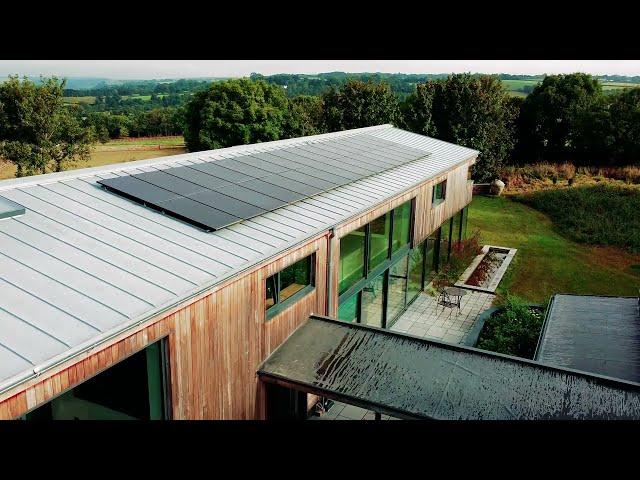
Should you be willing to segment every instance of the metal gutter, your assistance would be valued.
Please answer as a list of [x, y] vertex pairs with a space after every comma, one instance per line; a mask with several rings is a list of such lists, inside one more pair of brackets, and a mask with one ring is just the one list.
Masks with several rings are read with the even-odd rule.
[[538, 358], [542, 344], [546, 331], [549, 320], [550, 314], [553, 308], [553, 306], [556, 295], [554, 293], [551, 297], [545, 313], [544, 321], [539, 335], [537, 344], [536, 349], [534, 353], [533, 360], [538, 361]]

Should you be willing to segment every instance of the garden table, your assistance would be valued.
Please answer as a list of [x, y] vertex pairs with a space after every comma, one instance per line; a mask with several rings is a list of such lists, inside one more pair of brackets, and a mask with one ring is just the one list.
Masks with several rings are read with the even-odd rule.
[[460, 310], [461, 298], [467, 294], [468, 290], [457, 287], [449, 287], [445, 287], [444, 290], [448, 296], [456, 298], [454, 302], [457, 306], [459, 312]]

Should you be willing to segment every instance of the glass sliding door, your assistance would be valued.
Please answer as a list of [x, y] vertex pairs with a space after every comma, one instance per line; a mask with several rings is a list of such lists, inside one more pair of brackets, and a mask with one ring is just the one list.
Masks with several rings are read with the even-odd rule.
[[396, 318], [404, 309], [406, 305], [408, 268], [408, 261], [409, 255], [403, 257], [396, 263], [390, 267], [388, 277], [387, 302], [386, 329], [392, 325]]
[[365, 276], [365, 254], [366, 226], [363, 226], [358, 229], [349, 233], [340, 239], [340, 256], [339, 279], [339, 294], [341, 294]]
[[424, 242], [426, 243], [425, 247], [424, 278], [423, 288], [427, 286], [436, 275], [438, 266], [437, 246], [439, 241], [439, 229]]
[[361, 292], [361, 323], [368, 325], [383, 328], [384, 303], [386, 272], [384, 272], [369, 283]]
[[423, 287], [422, 284], [425, 259], [424, 253], [425, 251], [425, 242], [423, 242], [410, 252], [409, 257], [407, 296], [407, 304], [409, 304], [412, 300], [418, 296]]
[[369, 272], [373, 271], [376, 267], [380, 265], [389, 258], [389, 251], [391, 224], [391, 212], [387, 212], [386, 214], [372, 221], [369, 225], [370, 230], [369, 245]]

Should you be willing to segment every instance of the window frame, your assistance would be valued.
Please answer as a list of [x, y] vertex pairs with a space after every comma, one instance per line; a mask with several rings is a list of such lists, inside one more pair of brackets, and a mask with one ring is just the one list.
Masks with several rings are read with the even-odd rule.
[[[388, 279], [390, 268], [403, 258], [407, 256], [415, 247], [415, 227], [416, 197], [412, 197], [394, 208], [375, 218], [377, 219], [389, 213], [390, 215], [390, 224], [387, 249], [387, 258], [372, 270], [369, 269], [370, 261], [370, 222], [365, 225], [365, 243], [364, 261], [365, 271], [363, 277], [361, 278], [338, 296], [338, 310], [341, 303], [345, 302], [355, 295], [360, 295], [358, 301], [356, 324], [361, 322], [362, 292], [364, 288], [370, 285], [379, 275], [384, 274], [385, 278], [383, 282], [383, 328], [387, 328], [393, 324], [394, 318], [391, 322], [386, 317], [388, 286]], [[395, 215], [395, 209], [409, 202], [410, 204], [409, 241], [394, 252], [393, 249], [393, 242]]]
[[[279, 271], [271, 275], [265, 279], [265, 295], [264, 299], [265, 305], [265, 321], [271, 320], [275, 316], [292, 305], [296, 303], [316, 288], [316, 252], [314, 252], [291, 264]], [[309, 284], [285, 299], [280, 301], [281, 281], [280, 275], [282, 271], [304, 260], [309, 261]], [[274, 304], [268, 308], [266, 305], [266, 294], [267, 284], [270, 280], [274, 282]]]
[[[433, 208], [441, 204], [446, 200], [447, 186], [447, 180], [446, 178], [432, 186], [432, 208]], [[437, 187], [441, 186], [441, 198], [436, 198]]]

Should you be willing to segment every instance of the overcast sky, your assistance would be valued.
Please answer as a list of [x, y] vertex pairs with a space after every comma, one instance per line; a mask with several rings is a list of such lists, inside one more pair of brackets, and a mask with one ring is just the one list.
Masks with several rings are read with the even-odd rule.
[[190, 77], [229, 77], [246, 76], [253, 72], [268, 75], [278, 73], [316, 73], [334, 71], [358, 72], [417, 73], [457, 73], [462, 72], [483, 73], [538, 74], [584, 72], [599, 75], [605, 74], [640, 75], [640, 60], [634, 60], [23, 60], [0, 60], [0, 77], [12, 74], [35, 76], [46, 76], [73, 77], [82, 76], [121, 79], [185, 78]]

